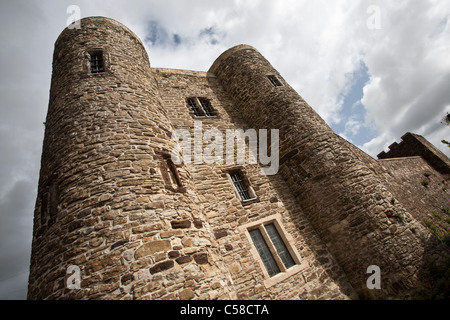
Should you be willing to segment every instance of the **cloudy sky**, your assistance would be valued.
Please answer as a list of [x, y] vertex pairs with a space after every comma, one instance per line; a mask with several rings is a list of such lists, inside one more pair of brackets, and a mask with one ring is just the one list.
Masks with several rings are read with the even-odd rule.
[[125, 24], [144, 41], [153, 67], [185, 69], [207, 71], [215, 59], [226, 49], [239, 44], [249, 44], [258, 49], [299, 93], [327, 122], [335, 131], [374, 157], [408, 131], [421, 134], [450, 156], [450, 149], [440, 142], [443, 138], [450, 140], [450, 128], [443, 125], [440, 121], [450, 110], [450, 0], [402, 0], [370, 1], [328, 0], [319, 1], [299, 0], [163, 0], [70, 1], [60, 0], [1, 0], [0, 5], [0, 98], [0, 299], [25, 299], [31, 243], [33, 209], [35, 200], [51, 74], [51, 61], [54, 42], [76, 12], [67, 10], [70, 5], [78, 6], [81, 16], [107, 16]]

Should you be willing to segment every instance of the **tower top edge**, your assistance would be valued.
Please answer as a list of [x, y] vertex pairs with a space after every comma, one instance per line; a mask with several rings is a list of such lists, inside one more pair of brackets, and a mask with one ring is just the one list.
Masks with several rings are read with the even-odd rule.
[[[87, 27], [91, 27], [97, 25], [109, 25], [117, 27], [122, 29], [130, 34], [134, 38], [144, 47], [144, 46], [141, 40], [133, 31], [123, 24], [114, 19], [102, 16], [90, 16], [82, 18], [75, 22], [79, 22], [80, 28]], [[78, 29], [74, 28], [72, 29], [68, 26], [61, 32], [58, 38], [55, 43], [56, 45], [60, 39], [67, 33], [72, 31], [76, 31]]]
[[210, 73], [215, 73], [215, 72], [221, 63], [236, 52], [242, 50], [250, 49], [251, 50], [257, 51], [258, 50], [249, 45], [245, 44], [240, 44], [229, 49], [222, 53], [214, 62], [208, 71]]

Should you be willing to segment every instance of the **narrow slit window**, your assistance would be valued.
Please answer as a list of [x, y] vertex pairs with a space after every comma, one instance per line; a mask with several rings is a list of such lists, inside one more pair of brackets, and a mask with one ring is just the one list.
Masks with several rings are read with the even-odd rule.
[[48, 216], [49, 198], [50, 197], [49, 192], [49, 188], [47, 187], [44, 192], [42, 198], [41, 202], [40, 215], [41, 221], [41, 225], [45, 225], [47, 221]]
[[102, 73], [105, 71], [104, 67], [103, 52], [101, 51], [95, 51], [90, 54], [90, 58], [91, 74], [95, 74]]
[[246, 183], [245, 183], [243, 175], [241, 171], [235, 171], [229, 173], [236, 190], [238, 193], [242, 201], [247, 201], [252, 199], [255, 198], [251, 196], [249, 192], [249, 188], [248, 188]]
[[275, 75], [269, 75], [268, 78], [271, 83], [276, 87], [281, 87], [283, 86], [281, 82], [279, 80]]
[[259, 229], [254, 229], [249, 231], [251, 237], [264, 265], [265, 266], [270, 277], [272, 277], [281, 272], [262, 234]]
[[174, 164], [171, 160], [172, 159], [166, 159], [166, 165], [168, 177], [167, 182], [175, 189], [182, 187], [182, 184], [180, 178], [179, 178], [177, 170]]
[[177, 173], [176, 170], [175, 166], [171, 163], [169, 163], [168, 166], [168, 171], [171, 183], [174, 188], [182, 187], [182, 185]]
[[179, 192], [183, 193], [186, 192], [186, 188], [184, 187], [181, 179], [178, 172], [177, 167], [171, 159], [171, 155], [167, 153], [162, 153], [161, 156], [160, 168], [162, 177], [165, 184], [165, 188], [174, 192]]
[[286, 269], [288, 269], [293, 266], [295, 265], [295, 261], [294, 261], [278, 231], [273, 223], [264, 226], [274, 246], [284, 265]]
[[41, 225], [49, 224], [50, 225], [55, 222], [57, 217], [58, 211], [58, 187], [56, 182], [53, 181], [45, 187], [42, 198], [40, 211], [41, 213]]

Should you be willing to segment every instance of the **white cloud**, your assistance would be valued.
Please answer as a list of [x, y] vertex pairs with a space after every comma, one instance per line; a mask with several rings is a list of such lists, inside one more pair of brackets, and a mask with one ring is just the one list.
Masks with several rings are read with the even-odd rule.
[[364, 95], [362, 102], [367, 110], [369, 118], [375, 123], [380, 135], [373, 140], [365, 144], [363, 148], [371, 154], [375, 155], [394, 141], [398, 141], [403, 134], [409, 131], [423, 135], [438, 147], [450, 154], [439, 141], [449, 135], [448, 129], [439, 124], [440, 119], [444, 116], [450, 104], [450, 94], [448, 89], [450, 84], [450, 63], [444, 57], [450, 55], [450, 27], [447, 19], [450, 13], [450, 2], [422, 1], [418, 2], [406, 1], [396, 2], [383, 2], [382, 9], [382, 30], [376, 30], [373, 34], [372, 48], [366, 52], [364, 60], [368, 68], [371, 79], [364, 89]]

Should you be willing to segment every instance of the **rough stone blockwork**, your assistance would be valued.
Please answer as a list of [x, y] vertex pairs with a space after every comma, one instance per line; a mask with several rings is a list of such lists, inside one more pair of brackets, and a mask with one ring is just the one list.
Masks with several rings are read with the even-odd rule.
[[395, 142], [389, 146], [390, 151], [378, 154], [378, 159], [398, 158], [416, 156], [420, 156], [438, 171], [443, 174], [450, 174], [450, 159], [438, 149], [421, 136], [409, 132], [402, 136], [400, 144]]
[[[344, 270], [356, 291], [374, 297], [383, 297], [407, 294], [421, 287], [419, 277], [426, 262], [443, 252], [449, 252], [414, 219], [400, 203], [391, 203], [392, 195], [383, 183], [382, 178], [375, 172], [376, 165], [362, 161], [361, 153], [348, 143], [344, 143], [314, 111], [283, 79], [264, 57], [251, 46], [238, 46], [227, 51], [215, 62], [210, 70], [218, 78], [249, 125], [255, 128], [276, 128], [280, 130], [280, 172], [308, 219], [337, 261]], [[365, 271], [369, 265], [378, 265], [383, 272], [383, 290], [367, 292]], [[275, 75], [282, 83], [283, 87], [274, 87], [267, 79], [267, 75]], [[389, 216], [396, 216], [400, 219], [390, 219]]]
[[[397, 178], [392, 185], [390, 176], [399, 174], [399, 168], [376, 161], [335, 134], [314, 111], [289, 85], [260, 53], [250, 46], [237, 46], [221, 55], [208, 72], [151, 68], [147, 54], [140, 40], [126, 27], [111, 19], [92, 17], [81, 20], [81, 29], [65, 29], [55, 43], [52, 80], [35, 213], [28, 299], [354, 299], [362, 296], [377, 298], [408, 295], [420, 288], [427, 264], [445, 257], [449, 250], [414, 218], [420, 215], [404, 194], [395, 193], [405, 185]], [[175, 163], [171, 158], [171, 150], [180, 150], [171, 136], [175, 129], [185, 129], [193, 138], [199, 121], [204, 133], [211, 128], [223, 133], [247, 128], [280, 130], [280, 169], [277, 175], [262, 175], [260, 164], [194, 163]], [[280, 271], [271, 277], [250, 233], [258, 229]], [[381, 271], [381, 290], [368, 290], [366, 268], [377, 264]], [[242, 201], [229, 175], [238, 171], [251, 197], [250, 201]], [[75, 274], [68, 272], [71, 266], [79, 267], [79, 288], [71, 286]], [[280, 243], [284, 244], [293, 264], [286, 267], [285, 254], [281, 254]], [[272, 225], [278, 233], [279, 241], [267, 232]], [[214, 139], [204, 139], [203, 148], [207, 147]]]

